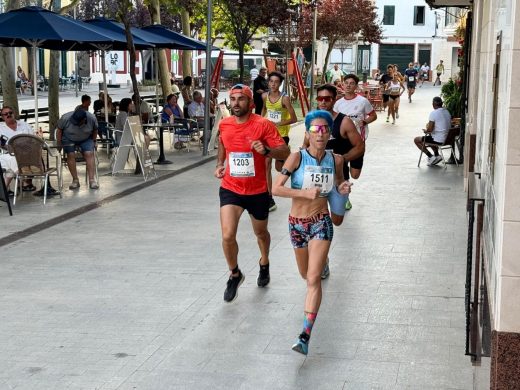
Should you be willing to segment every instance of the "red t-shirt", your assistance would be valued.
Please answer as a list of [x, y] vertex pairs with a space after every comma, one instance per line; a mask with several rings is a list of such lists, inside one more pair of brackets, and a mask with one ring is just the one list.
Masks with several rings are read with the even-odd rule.
[[267, 191], [267, 185], [265, 163], [265, 156], [258, 153], [251, 147], [251, 142], [257, 140], [271, 148], [275, 148], [285, 144], [274, 124], [261, 116], [251, 113], [248, 122], [240, 124], [236, 123], [236, 117], [232, 116], [225, 118], [221, 121], [219, 126], [220, 136], [220, 143], [224, 146], [226, 153], [226, 170], [220, 186], [226, 189], [242, 195], [253, 195], [263, 193]]

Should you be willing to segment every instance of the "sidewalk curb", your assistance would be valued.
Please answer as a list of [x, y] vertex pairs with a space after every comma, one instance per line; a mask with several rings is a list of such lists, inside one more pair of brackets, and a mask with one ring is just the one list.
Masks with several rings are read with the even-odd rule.
[[205, 157], [194, 163], [178, 170], [163, 175], [154, 180], [143, 182], [120, 192], [106, 197], [102, 199], [85, 205], [66, 213], [20, 231], [12, 233], [4, 237], [0, 238], [0, 248], [32, 235], [48, 228], [56, 225], [88, 212], [96, 209], [146, 188], [154, 185], [207, 163], [217, 158], [216, 155]]

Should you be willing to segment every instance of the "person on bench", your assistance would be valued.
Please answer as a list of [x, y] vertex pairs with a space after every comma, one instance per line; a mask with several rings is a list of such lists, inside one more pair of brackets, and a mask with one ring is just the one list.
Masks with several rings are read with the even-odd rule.
[[[1, 110], [1, 116], [2, 122], [0, 122], [0, 135], [7, 143], [10, 138], [18, 134], [30, 134], [34, 135], [34, 129], [27, 123], [23, 121], [17, 120], [14, 115], [14, 111], [12, 107], [5, 105]], [[23, 191], [35, 191], [36, 189], [32, 183], [32, 180], [27, 179], [29, 180], [25, 180], [22, 186]], [[3, 166], [13, 166], [12, 162], [10, 163], [2, 161]], [[6, 185], [9, 185], [10, 179], [8, 183], [6, 180]], [[14, 158], [14, 156], [7, 155], [10, 157]]]

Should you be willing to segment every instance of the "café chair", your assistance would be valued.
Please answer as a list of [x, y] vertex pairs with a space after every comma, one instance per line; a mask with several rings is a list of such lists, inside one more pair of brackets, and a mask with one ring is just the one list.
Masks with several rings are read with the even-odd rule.
[[18, 189], [22, 193], [23, 198], [22, 183], [23, 179], [31, 179], [40, 178], [44, 180], [43, 184], [44, 190], [43, 203], [46, 204], [47, 188], [50, 176], [56, 176], [58, 180], [60, 198], [62, 197], [61, 190], [61, 180], [60, 169], [57, 167], [52, 168], [44, 166], [42, 155], [44, 148], [50, 156], [57, 158], [57, 165], [59, 160], [56, 155], [41, 138], [30, 134], [19, 134], [12, 137], [9, 142], [9, 149], [14, 155], [16, 159], [18, 167], [18, 171], [15, 177], [15, 187], [13, 205], [15, 205]]
[[110, 157], [110, 152], [114, 145], [115, 144], [114, 139], [114, 128], [111, 124], [104, 121], [98, 121], [98, 137], [97, 144], [102, 146], [106, 148], [107, 157]]
[[[4, 177], [0, 177], [1, 184], [0, 193], [0, 201], [3, 201], [7, 203], [8, 209], [10, 216], [14, 215], [13, 214], [12, 210], [9, 196], [8, 189], [3, 178]], [[5, 172], [5, 171], [4, 167], [3, 169], [0, 162], [0, 172], [2, 176]]]
[[173, 132], [172, 142], [174, 145], [181, 145], [181, 149], [185, 147], [188, 153], [190, 150], [190, 142], [195, 138], [199, 143], [200, 135], [200, 130], [197, 121], [193, 119], [185, 118], [175, 118]]
[[437, 147], [443, 163], [445, 169], [447, 169], [446, 161], [443, 154], [443, 150], [449, 149], [451, 155], [455, 161], [455, 162], [458, 167], [458, 162], [455, 153], [455, 142], [460, 133], [460, 127], [453, 127], [449, 129], [448, 134], [443, 144], [440, 145], [423, 141], [423, 145], [421, 150], [419, 159], [418, 164], [418, 168], [420, 165], [422, 156], [424, 152], [423, 151], [425, 147]]

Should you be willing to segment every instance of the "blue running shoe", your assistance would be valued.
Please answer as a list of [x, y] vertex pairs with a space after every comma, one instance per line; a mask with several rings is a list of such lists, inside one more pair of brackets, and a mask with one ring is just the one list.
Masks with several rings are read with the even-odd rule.
[[308, 354], [308, 345], [309, 341], [308, 339], [308, 335], [304, 333], [302, 333], [299, 337], [296, 343], [292, 346], [292, 350], [300, 353], [306, 355]]

